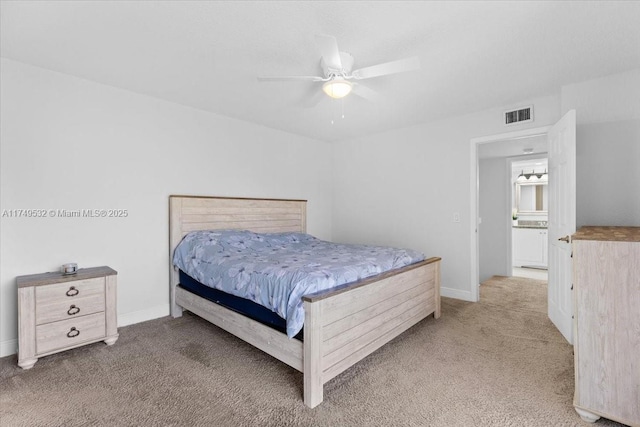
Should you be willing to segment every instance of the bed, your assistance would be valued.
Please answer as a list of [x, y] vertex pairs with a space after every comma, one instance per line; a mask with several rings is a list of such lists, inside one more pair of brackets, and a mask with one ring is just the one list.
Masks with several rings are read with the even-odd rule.
[[304, 314], [303, 340], [299, 340], [260, 322], [202, 297], [181, 286], [179, 271], [173, 267], [173, 252], [185, 235], [192, 231], [205, 230], [247, 230], [259, 233], [290, 232], [306, 233], [306, 200], [257, 199], [191, 196], [170, 196], [170, 294], [171, 314], [174, 318], [182, 315], [183, 310], [187, 310], [203, 318], [303, 373], [304, 381], [304, 403], [312, 408], [323, 402], [323, 385], [327, 382], [432, 313], [436, 319], [440, 317], [440, 258], [434, 257], [397, 269], [326, 291], [303, 296]]

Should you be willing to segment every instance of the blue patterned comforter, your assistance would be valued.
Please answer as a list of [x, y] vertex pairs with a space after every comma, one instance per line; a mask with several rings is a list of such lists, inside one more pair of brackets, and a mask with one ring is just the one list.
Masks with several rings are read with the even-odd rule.
[[270, 309], [286, 320], [288, 337], [293, 337], [302, 329], [304, 320], [302, 296], [328, 289], [420, 261], [425, 258], [424, 254], [412, 250], [373, 246], [339, 244], [323, 241], [305, 233], [283, 233], [261, 234], [248, 231], [228, 230], [190, 232], [175, 249], [173, 260], [174, 265], [204, 285], [250, 300]]

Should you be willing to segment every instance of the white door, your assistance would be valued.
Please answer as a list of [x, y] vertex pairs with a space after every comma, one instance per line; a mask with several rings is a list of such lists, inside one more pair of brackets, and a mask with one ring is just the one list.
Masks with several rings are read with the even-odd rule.
[[549, 318], [569, 342], [573, 343], [573, 332], [572, 317], [573, 311], [572, 288], [572, 261], [571, 257], [572, 249], [569, 237], [576, 231], [576, 110], [570, 110], [550, 130], [548, 134], [549, 195], [548, 238], [549, 243], [548, 310]]

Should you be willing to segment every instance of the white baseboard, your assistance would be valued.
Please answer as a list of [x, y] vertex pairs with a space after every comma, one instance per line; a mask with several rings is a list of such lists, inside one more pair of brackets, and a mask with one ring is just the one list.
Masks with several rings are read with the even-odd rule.
[[471, 302], [475, 302], [472, 293], [469, 291], [465, 291], [453, 288], [441, 287], [441, 296], [451, 298], [458, 299]]
[[170, 306], [169, 303], [157, 306], [142, 310], [118, 315], [118, 327], [126, 326], [146, 321], [155, 319], [166, 316], [170, 315]]
[[12, 339], [0, 342], [0, 357], [4, 357], [12, 355], [17, 353], [18, 341], [17, 339]]
[[[162, 305], [138, 311], [118, 315], [118, 327], [120, 327], [151, 320], [169, 315], [170, 311], [169, 304], [164, 304]], [[18, 345], [18, 339], [12, 339], [0, 342], [0, 357], [6, 357], [17, 353]]]

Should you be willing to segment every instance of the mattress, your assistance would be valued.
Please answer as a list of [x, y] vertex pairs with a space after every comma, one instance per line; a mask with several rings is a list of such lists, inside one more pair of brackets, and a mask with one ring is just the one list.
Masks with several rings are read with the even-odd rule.
[[286, 321], [286, 333], [291, 338], [301, 332], [304, 320], [303, 296], [332, 289], [421, 261], [425, 258], [424, 254], [414, 250], [375, 246], [339, 244], [321, 240], [304, 233], [256, 233], [244, 230], [212, 230], [191, 232], [184, 237], [175, 250], [173, 260], [175, 266], [202, 284], [235, 296], [250, 300], [268, 309]]
[[[179, 270], [179, 283], [182, 288], [194, 294], [225, 307], [270, 327], [282, 333], [286, 333], [286, 321], [275, 313], [265, 307], [247, 299], [233, 295], [205, 285], [199, 282], [181, 270]], [[302, 340], [303, 335], [302, 331], [294, 338]]]

